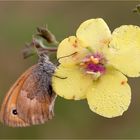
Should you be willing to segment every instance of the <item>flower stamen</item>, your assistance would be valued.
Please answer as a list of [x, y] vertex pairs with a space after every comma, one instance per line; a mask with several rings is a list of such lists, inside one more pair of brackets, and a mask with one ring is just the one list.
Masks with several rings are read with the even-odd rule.
[[102, 61], [105, 59], [102, 54], [96, 53], [94, 54], [87, 55], [83, 60], [82, 58], [82, 60], [80, 64], [80, 65], [84, 71], [88, 74], [92, 74], [95, 78], [96, 79], [102, 75], [103, 73], [104, 75], [105, 70], [105, 66], [103, 62], [104, 62], [106, 61]]
[[94, 58], [94, 56], [91, 56], [90, 59], [94, 64], [98, 64], [99, 63], [99, 59], [98, 58]]

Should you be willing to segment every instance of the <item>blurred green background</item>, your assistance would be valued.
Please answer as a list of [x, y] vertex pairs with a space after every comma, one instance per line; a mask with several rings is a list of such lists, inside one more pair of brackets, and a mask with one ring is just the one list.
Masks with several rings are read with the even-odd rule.
[[[30, 42], [31, 38], [34, 33], [37, 26], [48, 24], [50, 29], [56, 36], [59, 41], [70, 35], [74, 35], [76, 30], [80, 23], [87, 19], [92, 18], [102, 17], [107, 22], [109, 26], [112, 31], [117, 27], [123, 24], [131, 24], [140, 25], [140, 16], [137, 14], [132, 12], [132, 10], [139, 2], [118, 1], [114, 2], [92, 1], [62, 2], [64, 1], [29, 2], [0, 2], [0, 102], [2, 102], [3, 97], [7, 92], [9, 88], [20, 75], [23, 72], [32, 65], [37, 62], [36, 56], [25, 60], [22, 58], [21, 51], [24, 46], [25, 42]], [[104, 118], [90, 111], [86, 102], [87, 101], [71, 101], [65, 100], [59, 97], [57, 98], [55, 106], [55, 115], [54, 119], [50, 121], [43, 125], [33, 126], [26, 128], [10, 128], [1, 124], [0, 125], [0, 138], [140, 138], [140, 77], [135, 79], [129, 79], [129, 82], [132, 88], [132, 101], [130, 106], [127, 112], [125, 112], [123, 116], [111, 119]]]

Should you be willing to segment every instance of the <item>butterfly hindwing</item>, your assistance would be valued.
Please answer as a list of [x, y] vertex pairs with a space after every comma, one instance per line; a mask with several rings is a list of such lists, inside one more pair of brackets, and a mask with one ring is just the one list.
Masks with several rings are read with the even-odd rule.
[[[53, 118], [53, 109], [55, 97], [56, 96], [53, 92], [53, 90], [51, 94], [49, 94], [49, 89], [51, 85], [48, 85], [47, 82], [49, 79], [50, 77], [37, 66], [36, 65], [36, 69], [34, 69], [27, 79], [23, 85], [22, 89], [18, 97], [17, 104], [17, 109], [20, 116], [27, 122], [31, 124], [38, 124], [43, 123], [48, 120]], [[42, 74], [40, 75], [39, 76], [39, 71]], [[50, 81], [48, 82], [49, 84], [50, 82]]]

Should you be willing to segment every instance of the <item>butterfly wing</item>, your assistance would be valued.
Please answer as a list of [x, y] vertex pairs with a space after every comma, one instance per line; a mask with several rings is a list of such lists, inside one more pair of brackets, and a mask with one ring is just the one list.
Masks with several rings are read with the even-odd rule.
[[[40, 124], [52, 119], [53, 115], [54, 115], [53, 110], [54, 103], [55, 99], [56, 96], [52, 90], [51, 84], [50, 81], [47, 83], [47, 79], [51, 78], [49, 77], [44, 73], [42, 71], [40, 76], [38, 76], [38, 72], [33, 71], [24, 84], [18, 97], [17, 104], [17, 108], [19, 116], [27, 122], [32, 125], [36, 124]], [[39, 71], [41, 71], [40, 69]]]
[[30, 68], [27, 71], [21, 75], [20, 77], [10, 89], [5, 98], [1, 107], [0, 114], [0, 118], [1, 122], [2, 122], [10, 126], [27, 126], [30, 125], [23, 120], [17, 115], [12, 114], [14, 113], [14, 110], [16, 114], [16, 104], [17, 98], [20, 92], [20, 88], [21, 89], [23, 84], [32, 70], [34, 66]]
[[49, 93], [49, 89], [45, 87], [47, 83], [45, 83], [42, 81], [42, 77], [48, 78], [46, 76], [46, 74], [42, 74], [42, 76], [40, 79], [39, 75], [36, 75], [37, 72], [38, 74], [38, 69], [37, 64], [26, 71], [17, 81], [10, 90], [6, 96], [2, 105], [0, 116], [1, 121], [6, 124], [13, 127], [21, 127], [28, 126], [30, 125], [43, 123], [49, 119], [51, 119], [53, 116], [53, 111], [54, 101], [56, 96], [53, 92], [51, 89], [51, 91], [52, 93], [50, 97]]

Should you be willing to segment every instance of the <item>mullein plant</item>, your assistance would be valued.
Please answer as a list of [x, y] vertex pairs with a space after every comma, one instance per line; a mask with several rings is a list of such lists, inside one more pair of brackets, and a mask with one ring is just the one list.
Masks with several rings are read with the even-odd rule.
[[[120, 116], [127, 110], [130, 104], [131, 100], [131, 89], [127, 82], [127, 77], [140, 77], [140, 27], [132, 25], [123, 25], [115, 29], [112, 33], [106, 23], [101, 17], [96, 19], [90, 19], [82, 23], [76, 32], [76, 36], [71, 36], [65, 39], [59, 43], [56, 39], [54, 35], [49, 31], [47, 27], [41, 27], [37, 28], [37, 34], [34, 35], [31, 43], [27, 44], [25, 49], [23, 51], [23, 55], [25, 59], [35, 53], [33, 50], [33, 45], [37, 46], [44, 51], [51, 52], [57, 52], [57, 59], [60, 65], [57, 68], [52, 79], [52, 83], [53, 89], [56, 94], [66, 99], [73, 100], [78, 100], [87, 99], [88, 104], [90, 109], [94, 112], [102, 116], [109, 118]], [[43, 44], [42, 38], [46, 40], [48, 43], [59, 47], [48, 47]]]
[[86, 99], [90, 109], [94, 112], [102, 116], [109, 118], [120, 116], [127, 110], [130, 104], [131, 100], [131, 89], [128, 83], [127, 77], [140, 77], [140, 27], [132, 25], [123, 25], [115, 29], [112, 33], [106, 23], [102, 18], [97, 18], [95, 19], [90, 19], [82, 23], [76, 32], [76, 36], [71, 36], [65, 39], [59, 44], [57, 52], [57, 58], [60, 64], [57, 68], [54, 74], [60, 77], [66, 77], [65, 79], [61, 79], [54, 76], [52, 79], [52, 85], [54, 90], [56, 94], [66, 99], [75, 100], [79, 100]]

